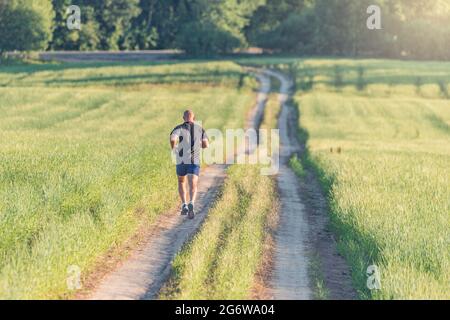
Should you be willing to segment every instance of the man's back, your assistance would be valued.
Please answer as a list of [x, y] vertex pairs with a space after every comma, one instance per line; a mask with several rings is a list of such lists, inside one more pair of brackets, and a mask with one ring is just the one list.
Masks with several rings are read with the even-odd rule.
[[193, 122], [184, 122], [173, 129], [171, 133], [171, 140], [178, 138], [179, 142], [175, 150], [177, 158], [177, 164], [193, 164], [200, 165], [200, 156], [202, 147], [202, 143], [207, 137], [204, 129], [199, 125]]

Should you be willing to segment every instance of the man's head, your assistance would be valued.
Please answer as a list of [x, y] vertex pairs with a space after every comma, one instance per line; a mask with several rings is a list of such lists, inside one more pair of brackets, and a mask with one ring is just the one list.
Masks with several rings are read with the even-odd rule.
[[193, 123], [195, 119], [195, 115], [193, 111], [191, 110], [186, 110], [183, 115], [183, 118], [185, 122]]

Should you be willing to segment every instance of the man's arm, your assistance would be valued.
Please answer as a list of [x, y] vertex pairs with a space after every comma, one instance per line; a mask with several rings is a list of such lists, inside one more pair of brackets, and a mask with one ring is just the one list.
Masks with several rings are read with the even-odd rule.
[[173, 139], [171, 136], [170, 143], [172, 151], [176, 146], [177, 144], [177, 139]]
[[209, 140], [206, 138], [202, 140], [202, 148], [205, 149], [209, 147]]
[[180, 133], [179, 132], [179, 128], [177, 127], [171, 132], [170, 137], [170, 145], [172, 150], [177, 146], [179, 138]]
[[202, 148], [205, 149], [209, 147], [209, 140], [208, 136], [203, 128], [202, 129]]

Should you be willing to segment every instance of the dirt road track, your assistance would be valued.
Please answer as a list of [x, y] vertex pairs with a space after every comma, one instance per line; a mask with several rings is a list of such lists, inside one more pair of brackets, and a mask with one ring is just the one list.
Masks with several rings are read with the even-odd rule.
[[181, 217], [177, 211], [168, 216], [164, 215], [165, 221], [159, 221], [155, 232], [143, 247], [139, 248], [126, 262], [115, 271], [107, 276], [89, 298], [93, 300], [123, 300], [154, 299], [162, 286], [169, 276], [171, 269], [171, 262], [184, 243], [198, 230], [217, 194], [220, 185], [222, 185], [225, 178], [225, 165], [214, 165], [203, 171], [199, 188], [198, 200], [196, 204], [198, 213], [195, 219], [189, 220], [185, 217]]
[[296, 132], [290, 129], [289, 121], [296, 118], [292, 113], [294, 109], [287, 104], [292, 83], [280, 73], [265, 70], [265, 75], [277, 78], [281, 84], [279, 99], [281, 107], [278, 123], [280, 134], [280, 169], [277, 178], [281, 208], [280, 209], [279, 225], [275, 238], [276, 245], [273, 260], [275, 264], [272, 277], [272, 290], [274, 299], [293, 300], [307, 300], [313, 297], [308, 274], [310, 264], [307, 253], [307, 239], [309, 232], [304, 205], [300, 196], [300, 191], [298, 185], [298, 178], [289, 166], [289, 159], [295, 153], [300, 151], [300, 146], [296, 137]]
[[342, 256], [338, 254], [336, 242], [332, 233], [329, 229], [329, 218], [326, 198], [322, 192], [318, 181], [312, 170], [308, 168], [306, 178], [302, 180], [298, 179], [288, 165], [291, 155], [305, 153], [305, 146], [298, 141], [298, 121], [295, 106], [289, 105], [292, 85], [292, 81], [280, 72], [266, 71], [266, 75], [277, 78], [281, 83], [280, 93], [279, 97], [281, 108], [278, 124], [280, 131], [280, 171], [277, 178], [281, 206], [279, 227], [275, 238], [276, 244], [275, 253], [273, 259], [275, 265], [272, 276], [272, 286], [273, 298], [290, 300], [295, 299], [313, 299], [317, 298], [313, 282], [318, 280], [311, 276], [311, 260], [314, 259], [315, 268], [314, 273], [319, 273], [327, 295], [321, 298], [343, 300], [356, 299], [357, 295], [351, 283], [350, 269]]

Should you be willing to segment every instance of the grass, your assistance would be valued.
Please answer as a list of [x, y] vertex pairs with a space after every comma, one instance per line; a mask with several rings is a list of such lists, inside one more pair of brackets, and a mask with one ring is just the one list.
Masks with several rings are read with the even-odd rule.
[[278, 118], [281, 108], [280, 104], [278, 100], [278, 94], [269, 94], [267, 98], [267, 100], [262, 121], [262, 122], [259, 128], [268, 130], [277, 128]]
[[450, 87], [450, 62], [426, 62], [391, 60], [375, 59], [357, 59], [311, 58], [273, 58], [245, 59], [236, 59], [238, 63], [260, 66], [269, 66], [280, 69], [284, 72], [295, 76], [298, 90], [307, 92], [311, 90], [318, 91], [334, 91], [357, 94], [363, 96], [392, 97], [408, 95], [433, 99], [448, 99], [448, 94]]
[[[50, 86], [54, 87], [69, 86], [90, 86], [94, 85], [101, 86], [132, 86], [154, 84], [201, 84], [238, 87], [242, 71], [241, 67], [232, 62], [226, 61], [222, 62], [206, 61], [173, 61], [171, 62], [154, 62], [150, 63], [138, 62], [109, 63], [105, 62], [99, 63], [76, 63], [16, 65], [2, 67], [0, 74], [0, 86], [14, 86], [18, 87], [29, 86]], [[246, 77], [246, 82], [250, 79]]]
[[317, 253], [315, 254], [311, 254], [309, 258], [310, 258], [309, 267], [309, 273], [312, 285], [314, 300], [329, 300], [330, 293], [325, 283], [323, 271], [323, 267], [320, 258]]
[[[0, 270], [0, 299], [61, 298], [71, 295], [66, 286], [67, 268], [71, 265], [79, 265], [84, 275], [91, 270], [97, 258], [132, 235], [142, 223], [150, 223], [162, 212], [177, 203], [177, 193], [173, 187], [175, 176], [167, 141], [171, 129], [181, 121], [181, 112], [188, 107], [194, 109], [206, 128], [242, 128], [245, 114], [254, 102], [254, 94], [248, 89], [238, 91], [237, 85], [240, 68], [232, 63], [201, 63], [161, 65], [100, 64], [8, 66], [0, 68], [0, 149]], [[190, 83], [189, 79], [198, 79], [201, 83]]]
[[293, 156], [292, 156], [289, 162], [289, 165], [298, 177], [303, 178], [305, 178], [306, 174], [306, 172], [301, 161], [296, 154]]
[[[354, 280], [361, 297], [377, 299], [448, 299], [450, 295], [450, 280], [448, 272], [450, 268], [449, 234], [450, 208], [450, 111], [448, 101], [440, 99], [425, 99], [408, 94], [387, 98], [374, 95], [366, 96], [347, 92], [339, 93], [329, 92], [313, 92], [296, 97], [300, 107], [301, 116], [300, 125], [309, 135], [308, 145], [310, 160], [318, 170], [329, 196], [333, 226], [340, 239], [339, 247], [351, 265]], [[366, 287], [366, 272], [368, 265], [378, 265], [381, 275], [381, 291], [369, 291]], [[340, 147], [341, 153], [329, 151]]]

